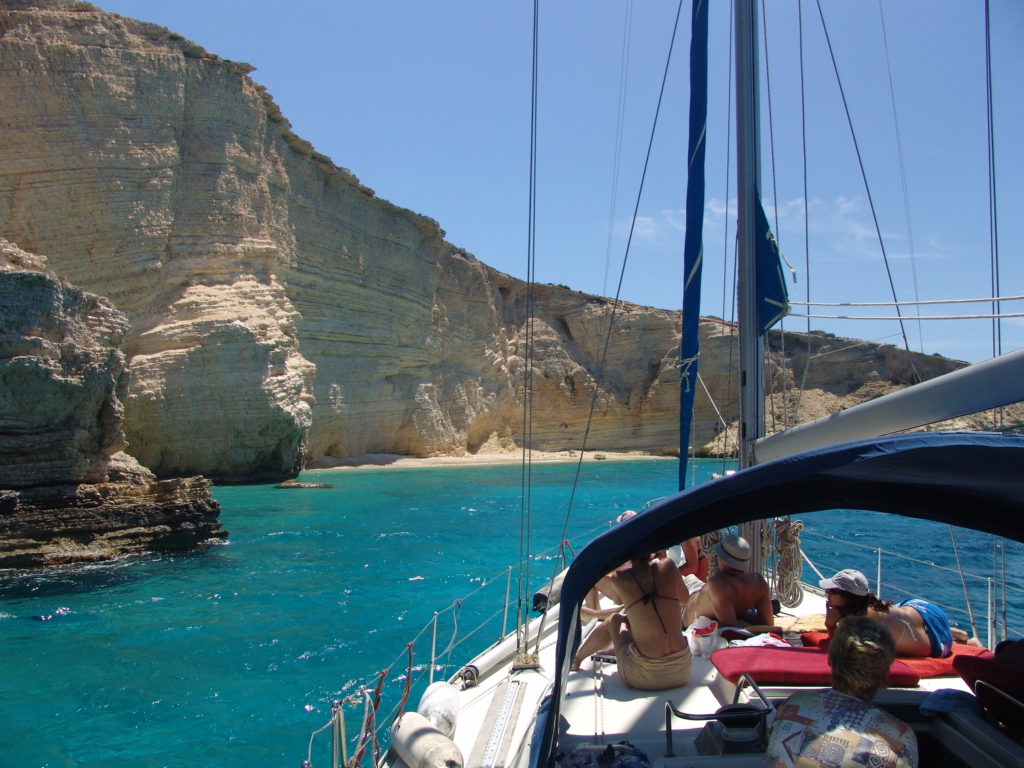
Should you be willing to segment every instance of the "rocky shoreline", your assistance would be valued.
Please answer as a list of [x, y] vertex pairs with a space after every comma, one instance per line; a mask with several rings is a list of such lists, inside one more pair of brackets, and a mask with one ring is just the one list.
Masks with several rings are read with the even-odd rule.
[[139, 552], [181, 550], [222, 540], [228, 535], [218, 520], [220, 508], [210, 493], [211, 482], [203, 477], [160, 479], [124, 451], [123, 402], [131, 376], [121, 349], [128, 327], [127, 318], [102, 298], [84, 291], [47, 272], [44, 257], [24, 251], [0, 239], [0, 568], [20, 568], [105, 560]]
[[200, 478], [139, 482], [120, 482], [38, 487], [26, 490], [0, 490], [0, 568], [27, 568], [73, 563], [104, 561], [131, 554], [177, 551], [219, 543], [229, 536], [218, 520], [220, 508], [209, 493], [210, 481]]
[[[227, 61], [159, 25], [123, 17], [75, 0], [0, 0], [0, 100], [9, 129], [0, 145], [0, 565], [100, 559], [120, 553], [198, 545], [224, 538], [208, 483], [281, 482], [309, 467], [423, 466], [522, 461], [524, 381], [531, 381], [533, 461], [572, 461], [585, 433], [590, 447], [584, 461], [678, 455], [680, 312], [611, 301], [554, 285], [533, 285], [497, 271], [449, 241], [437, 221], [384, 200], [297, 134], [246, 63]], [[806, 335], [772, 331], [767, 336], [765, 412], [780, 417], [769, 431], [823, 416], [967, 365], [958, 361], [815, 332]], [[733, 455], [738, 409], [735, 381], [736, 326], [708, 316], [700, 321], [702, 383], [695, 402], [693, 450], [697, 456]], [[957, 420], [956, 428], [991, 427], [990, 415]], [[1018, 405], [1005, 411], [1008, 425], [1024, 424], [1024, 410]], [[526, 359], [528, 326], [534, 356]], [[607, 339], [608, 364], [599, 371]]]

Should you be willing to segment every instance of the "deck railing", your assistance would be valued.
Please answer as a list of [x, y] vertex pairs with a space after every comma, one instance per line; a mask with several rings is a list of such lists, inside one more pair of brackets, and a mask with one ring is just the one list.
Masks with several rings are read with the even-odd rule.
[[[412, 698], [411, 694], [422, 682], [433, 683], [436, 673], [440, 673], [440, 679], [447, 679], [449, 670], [453, 668], [452, 653], [501, 618], [493, 643], [512, 635], [507, 631], [510, 606], [518, 612], [518, 595], [511, 595], [514, 566], [510, 566], [486, 578], [480, 578], [480, 585], [433, 615], [405, 647], [384, 670], [364, 677], [345, 686], [351, 692], [348, 696], [332, 702], [330, 720], [311, 735], [303, 768], [312, 768], [312, 752], [315, 737], [330, 728], [332, 741], [330, 751], [332, 768], [357, 763], [353, 760], [363, 750], [375, 757], [375, 748], [384, 730], [389, 729], [396, 714]], [[467, 632], [460, 635], [460, 616], [467, 601], [483, 601], [482, 591], [497, 586], [504, 586], [504, 598], [494, 595], [498, 609], [485, 615]], [[379, 717], [371, 702], [377, 700], [383, 684], [393, 670], [404, 668], [404, 672], [390, 679], [404, 684], [403, 696], [384, 717]], [[573, 544], [584, 543], [615, 524], [613, 520], [570, 538], [566, 542], [531, 556], [534, 561], [552, 561], [561, 559], [567, 545], [571, 552]], [[345, 707], [362, 707], [362, 724], [355, 744], [346, 744]], [[417, 646], [430, 631], [429, 664], [414, 664]], [[439, 626], [443, 631], [447, 630], [450, 623], [450, 638], [442, 650], [438, 650]], [[483, 643], [476, 651], [483, 651], [491, 643]], [[532, 606], [524, 604], [523, 612], [528, 614]], [[353, 759], [348, 758], [349, 746], [353, 749]], [[547, 581], [548, 573], [537, 575]]]
[[[434, 682], [436, 672], [445, 680], [452, 666], [452, 653], [500, 618], [500, 625], [494, 639], [498, 642], [511, 634], [507, 631], [509, 608], [518, 602], [518, 596], [510, 595], [514, 566], [510, 566], [482, 580], [478, 587], [433, 615], [406, 646], [384, 670], [345, 685], [351, 692], [347, 697], [332, 702], [331, 720], [311, 735], [304, 766], [311, 766], [313, 742], [316, 735], [330, 729], [332, 733], [331, 756], [332, 768], [356, 763], [349, 759], [345, 733], [345, 706], [361, 707], [363, 720], [352, 755], [365, 751], [374, 756], [383, 731], [389, 728], [396, 714], [426, 677], [428, 684]], [[972, 609], [936, 601], [933, 596], [918, 595], [896, 584], [884, 581], [883, 564], [886, 559], [894, 558], [952, 574], [959, 580], [961, 571], [887, 550], [816, 533], [805, 528], [800, 535], [873, 552], [878, 557], [874, 593], [880, 597], [891, 590], [901, 595], [926, 599], [952, 614], [972, 616]], [[988, 648], [994, 648], [998, 626], [997, 614], [998, 590], [1003, 589], [1003, 606], [1005, 610], [1005, 591], [1024, 593], [1024, 589], [984, 576], [964, 572], [963, 578], [984, 582], [987, 587]], [[495, 594], [498, 609], [483, 616], [473, 628], [460, 636], [459, 621], [463, 606], [470, 600], [481, 600], [483, 590], [503, 585], [503, 600]], [[378, 717], [372, 701], [380, 702], [379, 694], [384, 680], [405, 661], [406, 670], [390, 680], [403, 683], [404, 695], [383, 717]], [[430, 631], [429, 664], [415, 664], [416, 647]], [[614, 525], [614, 520], [571, 538], [566, 544], [590, 540], [599, 532]], [[533, 556], [534, 561], [559, 559], [564, 552], [563, 545], [558, 545]], [[451, 635], [443, 650], [438, 651], [438, 632], [449, 615]], [[820, 578], [827, 578], [806, 553], [802, 552], [803, 559]], [[1003, 640], [1009, 632], [1019, 638], [1024, 634], [1006, 626], [1005, 619], [1002, 628]], [[524, 613], [532, 606], [523, 605]]]

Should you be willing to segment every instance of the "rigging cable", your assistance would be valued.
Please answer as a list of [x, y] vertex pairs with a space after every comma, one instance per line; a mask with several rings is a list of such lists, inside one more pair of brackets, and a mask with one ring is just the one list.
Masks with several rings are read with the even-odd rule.
[[[774, 235], [776, 242], [776, 247], [781, 251], [778, 215], [778, 203], [774, 143], [769, 57], [766, 7], [765, 0], [761, 0], [762, 12], [762, 29], [764, 45], [765, 76], [768, 107], [768, 114], [772, 176], [774, 217]], [[784, 316], [780, 319], [780, 325], [782, 344], [782, 381], [781, 385], [782, 403], [782, 417], [784, 430], [789, 428], [786, 395], [786, 370]], [[773, 381], [772, 405], [773, 427], [775, 418], [774, 409], [774, 383]], [[770, 346], [767, 340], [769, 334], [765, 334], [766, 349], [770, 351]]]
[[[534, 0], [533, 22], [532, 75], [528, 220], [526, 307], [523, 374], [523, 444], [520, 528], [520, 566], [517, 602], [517, 651], [525, 651], [528, 640], [528, 612], [525, 608], [528, 602], [529, 585], [532, 469], [532, 391], [533, 357], [536, 225], [537, 116], [539, 13], [539, 0]], [[522, 642], [519, 634], [520, 622], [522, 623]]]
[[[999, 297], [999, 263], [997, 206], [995, 164], [994, 132], [991, 60], [990, 6], [989, 0], [985, 0], [985, 38], [987, 127], [990, 243], [990, 264], [992, 295]], [[993, 356], [1000, 355], [1002, 351], [1001, 336], [1001, 323], [997, 316], [1001, 313], [1001, 308], [997, 301], [992, 305], [993, 325]], [[999, 409], [999, 420], [1001, 429], [1003, 410]]]
[[[882, 1], [879, 0], [879, 8], [883, 38], [892, 107], [896, 134], [898, 156], [908, 236], [908, 241], [913, 281], [915, 300], [919, 300], [915, 253], [912, 233], [910, 209], [900, 131], [893, 84]], [[923, 355], [923, 343], [922, 326], [918, 321], [919, 343], [920, 350]]]
[[[723, 269], [722, 292], [722, 312], [721, 317], [724, 323], [726, 315], [726, 301], [728, 295], [734, 299], [731, 303], [733, 317], [735, 312], [735, 278], [732, 292], [727, 294], [727, 282], [729, 261], [728, 244], [731, 220], [729, 215], [730, 207], [729, 191], [730, 187], [731, 143], [731, 118], [733, 71], [733, 24], [734, 4], [729, 3], [730, 13], [728, 33], [729, 40], [727, 90], [727, 119], [725, 125], [725, 143], [727, 151], [726, 164], [725, 209], [723, 228]], [[732, 354], [733, 346], [730, 335], [729, 360], [726, 376], [726, 398], [724, 407], [728, 409], [731, 401], [732, 381]], [[723, 438], [720, 454], [720, 470], [723, 475], [725, 471], [726, 451], [727, 441]], [[723, 428], [728, 433], [728, 424], [723, 421]]]
[[[816, 0], [817, 7], [825, 36], [853, 142], [875, 227], [888, 279], [894, 302], [898, 300], [890, 266], [867, 177], [849, 109], [827, 27], [821, 6], [820, 0]], [[912, 383], [918, 383], [920, 379], [911, 354], [902, 315], [897, 305], [897, 316], [913, 379]]]
[[[809, 213], [807, 167], [806, 118], [805, 84], [804, 71], [804, 50], [802, 16], [802, 0], [797, 0], [798, 8], [799, 51], [800, 73], [801, 111], [801, 123], [803, 186], [805, 249], [805, 276], [807, 301], [811, 300], [811, 288], [809, 264]], [[798, 423], [799, 411], [806, 385], [807, 377], [812, 357], [812, 351], [810, 318], [807, 318], [806, 340], [807, 344], [807, 358], [802, 376], [801, 383], [794, 412], [794, 423]]]
[[587, 442], [600, 390], [601, 378], [605, 365], [615, 318], [620, 301], [620, 296], [644, 186], [671, 61], [682, 8], [683, 0], [679, 1], [661, 85], [642, 173], [638, 190], [618, 283], [596, 376], [591, 404], [575, 474], [560, 539], [565, 539]]
[[607, 295], [607, 286], [613, 238], [620, 164], [625, 105], [627, 92], [633, 0], [627, 0], [620, 68], [619, 99], [618, 104], [612, 185], [603, 287], [601, 296]]
[[[1012, 318], [1024, 317], [1024, 313], [1002, 313], [1000, 314], [947, 315], [934, 316], [922, 315], [918, 319], [922, 321], [927, 320], [950, 320]], [[829, 315], [798, 313], [789, 313], [794, 317], [801, 317], [823, 319], [866, 320], [901, 320], [897, 307], [897, 316], [851, 316]]]
[[[731, 308], [730, 323], [736, 331], [735, 335], [730, 335], [730, 340], [728, 362], [728, 371], [733, 371], [732, 363], [734, 350], [738, 350], [738, 326], [736, 318], [737, 308], [737, 302], [733, 301]], [[738, 252], [739, 234], [737, 225], [737, 230], [735, 234], [734, 243], [732, 287], [732, 296], [737, 296], [738, 268]], [[732, 401], [732, 390], [734, 380], [739, 386], [739, 373], [737, 369], [735, 377], [730, 372], [728, 380], [726, 408]], [[740, 419], [738, 414], [739, 408], [739, 397], [737, 392], [737, 410], [736, 433], [734, 442], [737, 447], [736, 456], [738, 460], [740, 452]]]
[[986, 303], [1024, 300], [1024, 295], [959, 299], [945, 300], [930, 300], [907, 302], [812, 302], [790, 301], [790, 304], [805, 306], [865, 307], [912, 306], [938, 305], [943, 304]]
[[966, 603], [974, 637], [978, 638], [978, 632], [974, 614], [967, 587], [958, 549], [955, 533], [952, 525], [948, 525], [952, 541], [957, 564], [963, 587]]

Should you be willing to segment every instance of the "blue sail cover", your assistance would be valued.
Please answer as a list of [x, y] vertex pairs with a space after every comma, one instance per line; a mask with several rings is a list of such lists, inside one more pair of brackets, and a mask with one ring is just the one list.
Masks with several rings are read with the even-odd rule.
[[756, 262], [755, 273], [757, 296], [757, 319], [759, 336], [763, 336], [767, 331], [789, 313], [790, 308], [778, 244], [772, 232], [762, 205], [759, 194], [755, 214], [756, 218], [755, 257]]
[[678, 488], [682, 491], [686, 485], [689, 437], [692, 423], [694, 398], [696, 393], [699, 350], [699, 329], [701, 285], [703, 254], [703, 229], [705, 182], [705, 162], [707, 107], [708, 8], [706, 0], [694, 0], [692, 8], [690, 60], [690, 100], [688, 154], [688, 171], [684, 252], [684, 285], [680, 358], [681, 385], [680, 390], [680, 454]]
[[571, 660], [580, 637], [579, 604], [598, 578], [634, 556], [664, 548], [707, 531], [769, 517], [841, 508], [876, 511], [952, 524], [1024, 542], [1024, 436], [977, 433], [915, 433], [843, 443], [788, 456], [688, 489], [664, 500], [599, 536], [582, 550], [569, 568], [562, 586], [553, 693], [538, 717], [531, 753], [531, 768], [544, 768], [555, 744], [560, 707]]

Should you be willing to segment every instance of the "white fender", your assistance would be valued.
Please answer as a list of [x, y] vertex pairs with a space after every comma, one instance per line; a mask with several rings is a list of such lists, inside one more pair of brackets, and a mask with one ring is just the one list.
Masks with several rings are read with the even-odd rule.
[[463, 768], [464, 761], [460, 750], [452, 741], [420, 714], [415, 712], [407, 712], [391, 727], [391, 745], [409, 768]]
[[454, 737], [457, 722], [459, 703], [458, 694], [454, 687], [444, 681], [439, 681], [432, 684], [424, 691], [417, 708], [417, 713], [423, 716], [435, 727], [450, 739]]

